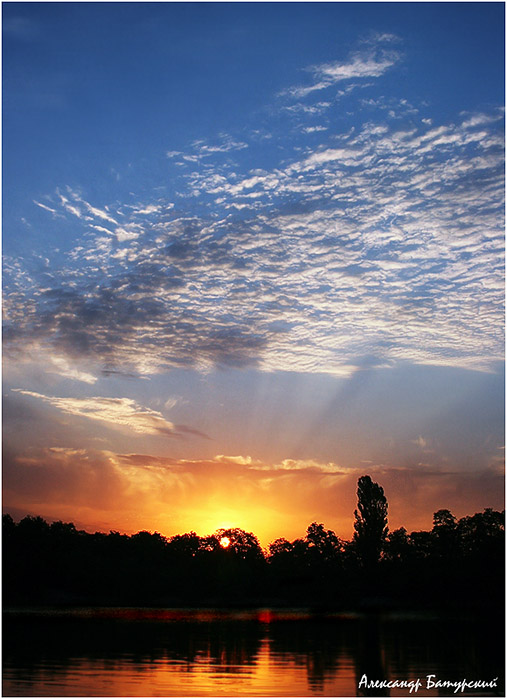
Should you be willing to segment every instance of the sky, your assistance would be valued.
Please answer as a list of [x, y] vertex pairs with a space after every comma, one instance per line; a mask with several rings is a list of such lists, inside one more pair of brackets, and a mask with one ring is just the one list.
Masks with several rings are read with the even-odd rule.
[[457, 517], [504, 505], [504, 3], [3, 3], [3, 509], [17, 519], [28, 514], [69, 521], [88, 531], [158, 531], [167, 537], [192, 530], [204, 536], [220, 528], [239, 527], [256, 534], [264, 546], [277, 537], [301, 538], [312, 521], [321, 522], [346, 540], [352, 536], [357, 480], [366, 473], [383, 486], [389, 502], [389, 528], [429, 529], [434, 511], [448, 507]]

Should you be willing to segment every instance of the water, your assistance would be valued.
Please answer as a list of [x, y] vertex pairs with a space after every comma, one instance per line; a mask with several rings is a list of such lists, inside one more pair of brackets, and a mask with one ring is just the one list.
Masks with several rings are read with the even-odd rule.
[[502, 629], [485, 622], [415, 617], [336, 615], [315, 616], [303, 611], [247, 611], [122, 609], [81, 609], [81, 610], [5, 613], [3, 628], [3, 696], [142, 696], [147, 697], [224, 696], [327, 696], [342, 697], [365, 696], [409, 696], [409, 688], [358, 689], [363, 674], [370, 680], [422, 681], [416, 696], [455, 696], [454, 688], [426, 688], [427, 674], [435, 675], [432, 681], [497, 680], [496, 687], [458, 692], [462, 696], [504, 696]]

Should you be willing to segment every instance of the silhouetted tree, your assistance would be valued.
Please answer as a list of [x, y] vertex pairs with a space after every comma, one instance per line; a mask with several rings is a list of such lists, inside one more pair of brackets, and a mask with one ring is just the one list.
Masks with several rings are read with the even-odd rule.
[[171, 538], [168, 543], [168, 550], [179, 557], [195, 557], [201, 549], [202, 544], [201, 539], [195, 532], [192, 531], [181, 535], [176, 535]]
[[39, 542], [47, 538], [50, 528], [47, 522], [40, 516], [32, 517], [34, 516], [27, 515], [18, 523], [18, 531], [20, 535], [27, 540]]
[[445, 529], [450, 530], [454, 530], [456, 527], [456, 519], [448, 509], [441, 509], [434, 513], [433, 518], [433, 532], [436, 533]]
[[384, 547], [385, 557], [389, 562], [404, 563], [410, 555], [411, 546], [407, 531], [404, 527], [402, 527], [387, 534]]
[[209, 553], [221, 550], [220, 539], [216, 534], [213, 534], [208, 536], [200, 538], [200, 545], [199, 550], [203, 553]]
[[254, 561], [259, 561], [264, 558], [262, 550], [257, 538], [253, 533], [247, 532], [239, 528], [231, 528], [229, 529], [221, 529], [217, 531], [215, 535], [219, 542], [224, 539], [228, 539], [228, 546], [224, 549], [229, 554], [234, 554], [235, 557], [245, 560]]
[[457, 526], [457, 530], [463, 554], [467, 556], [475, 556], [479, 554], [486, 557], [499, 554], [503, 551], [505, 527], [505, 513], [492, 510], [492, 508], [486, 508], [483, 513], [477, 513], [472, 516], [467, 516], [460, 519]]
[[283, 556], [287, 556], [291, 554], [293, 547], [292, 543], [285, 538], [281, 537], [270, 543], [268, 548], [270, 557]]
[[343, 543], [332, 530], [326, 530], [323, 525], [313, 522], [307, 529], [306, 539], [312, 551], [318, 552], [319, 556], [328, 561], [335, 559], [343, 552]]
[[433, 525], [432, 534], [434, 538], [434, 549], [436, 554], [441, 557], [454, 557], [459, 556], [458, 543], [457, 520], [448, 509], [441, 509], [434, 513], [433, 518]]
[[357, 490], [358, 506], [354, 513], [355, 517], [354, 527], [355, 531], [353, 539], [359, 558], [364, 566], [369, 567], [376, 564], [379, 560], [388, 531], [387, 520], [388, 504], [382, 487], [371, 480], [370, 476], [359, 477]]
[[426, 559], [432, 556], [434, 549], [434, 539], [431, 532], [425, 531], [415, 531], [410, 533], [409, 540], [411, 547], [411, 552], [414, 557], [418, 559]]
[[3, 514], [2, 519], [2, 531], [4, 539], [13, 535], [16, 529], [16, 525], [13, 519], [10, 514]]

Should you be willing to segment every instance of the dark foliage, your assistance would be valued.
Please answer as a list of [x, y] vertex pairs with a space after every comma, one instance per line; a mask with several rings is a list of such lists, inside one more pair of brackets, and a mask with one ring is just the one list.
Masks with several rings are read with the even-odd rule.
[[238, 529], [221, 530], [206, 538], [192, 532], [168, 538], [145, 531], [129, 536], [112, 531], [108, 534], [80, 531], [71, 523], [55, 522], [50, 525], [39, 517], [26, 517], [16, 524], [8, 514], [3, 516], [3, 589], [5, 605], [121, 605], [154, 606], [302, 605], [317, 608], [353, 609], [426, 608], [447, 607], [472, 610], [490, 606], [503, 607], [504, 573], [504, 513], [490, 509], [458, 520], [447, 510], [436, 511], [432, 530], [409, 533], [403, 528], [387, 533], [387, 503], [382, 488], [364, 476], [359, 482], [354, 539], [350, 542], [340, 540], [334, 532], [315, 522], [308, 527], [305, 537], [291, 541], [283, 538], [275, 539], [264, 552], [254, 534]]

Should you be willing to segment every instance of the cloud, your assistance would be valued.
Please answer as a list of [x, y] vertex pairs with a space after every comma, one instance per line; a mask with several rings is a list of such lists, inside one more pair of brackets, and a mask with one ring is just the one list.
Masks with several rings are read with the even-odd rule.
[[72, 204], [66, 196], [59, 194], [60, 202], [64, 209], [78, 218], [83, 218], [83, 212], [76, 206]]
[[252, 457], [248, 456], [235, 456], [217, 455], [214, 459], [215, 461], [223, 463], [230, 463], [249, 466], [253, 463]]
[[383, 74], [400, 60], [400, 53], [390, 48], [386, 49], [381, 45], [390, 44], [398, 40], [393, 34], [377, 34], [364, 43], [361, 51], [353, 53], [347, 61], [338, 61], [316, 65], [308, 69], [314, 75], [314, 82], [310, 85], [290, 88], [282, 93], [297, 98], [303, 98], [313, 92], [325, 89], [342, 81], [354, 79], [377, 78]]
[[209, 436], [202, 432], [193, 428], [189, 427], [185, 425], [178, 424], [173, 426], [176, 434], [182, 435], [187, 434], [194, 435], [204, 439], [210, 440], [211, 438]]
[[48, 371], [59, 375], [68, 378], [90, 384], [96, 383], [97, 377], [85, 371], [79, 369], [70, 365], [68, 360], [64, 357], [59, 357], [51, 354], [50, 359], [50, 366], [48, 367]]
[[254, 463], [252, 467], [262, 470], [296, 472], [313, 472], [325, 474], [344, 475], [349, 473], [350, 469], [343, 468], [334, 463], [320, 463], [312, 459], [308, 460], [294, 459], [284, 459], [279, 463], [268, 466]]
[[462, 128], [466, 129], [477, 126], [481, 126], [487, 124], [503, 119], [503, 114], [491, 114], [479, 113], [477, 114], [470, 114], [468, 119], [467, 119], [461, 124]]
[[378, 77], [395, 64], [399, 57], [395, 54], [390, 56], [385, 56], [379, 59], [371, 56], [368, 57], [355, 55], [349, 63], [337, 63], [323, 64], [313, 69], [316, 74], [322, 76], [325, 82], [332, 83], [353, 78]]
[[282, 108], [285, 112], [297, 114], [310, 115], [320, 115], [324, 113], [332, 106], [332, 102], [328, 101], [322, 101], [317, 103], [311, 104], [304, 104], [300, 102], [294, 104], [288, 105], [284, 105]]
[[[64, 194], [57, 188], [57, 196], [63, 209], [80, 219], [91, 221], [97, 220], [102, 221], [107, 221], [113, 224], [117, 225], [117, 221], [110, 213], [107, 209], [102, 209], [87, 202], [79, 193], [66, 185]], [[38, 201], [34, 201], [34, 203], [45, 208], [49, 207], [41, 205]]]
[[107, 212], [100, 209], [96, 207], [91, 206], [90, 204], [86, 203], [86, 207], [89, 212], [92, 216], [97, 217], [110, 222], [117, 225], [117, 221]]
[[305, 133], [315, 133], [323, 131], [325, 131], [329, 128], [325, 126], [311, 126], [309, 127], [305, 127], [301, 130]]
[[32, 202], [41, 208], [55, 214], [57, 213], [56, 210], [50, 207], [35, 200]]
[[[5, 357], [11, 361], [37, 357], [53, 366], [52, 355], [67, 361], [65, 371], [97, 376], [118, 372], [146, 377], [173, 368], [193, 368], [205, 372], [217, 367], [322, 373], [347, 376], [364, 369], [363, 357], [375, 357], [376, 366], [399, 366], [406, 363], [492, 371], [503, 358], [503, 244], [503, 134], [498, 109], [464, 114], [449, 124], [412, 116], [417, 107], [399, 95], [367, 94], [367, 104], [351, 90], [339, 98], [357, 117], [353, 126], [323, 131], [310, 111], [336, 108], [334, 101], [292, 105], [287, 117], [298, 122], [280, 140], [270, 139], [260, 148], [250, 148], [258, 136], [220, 133], [212, 143], [201, 139], [170, 154], [176, 188], [161, 198], [160, 190], [124, 203], [88, 202], [84, 194], [66, 186], [47, 199], [48, 212], [73, 229], [76, 247], [45, 269], [27, 269], [18, 261], [6, 260], [4, 275]], [[343, 82], [347, 76], [356, 78], [345, 89], [360, 85], [359, 77], [380, 75], [399, 60], [392, 36], [372, 35], [346, 60], [313, 67], [314, 82]], [[274, 133], [283, 119], [278, 111], [271, 124]], [[228, 157], [232, 151], [242, 152], [238, 163]]]
[[42, 400], [63, 412], [78, 417], [83, 417], [105, 423], [110, 427], [117, 429], [125, 429], [141, 435], [161, 435], [173, 437], [185, 434], [190, 434], [209, 439], [205, 434], [184, 425], [177, 426], [164, 418], [160, 412], [143, 407], [130, 398], [89, 397], [79, 398], [48, 396], [35, 392], [22, 389], [11, 389], [17, 393]]
[[4, 455], [5, 472], [4, 489], [9, 508], [22, 511], [22, 515], [39, 513], [51, 519], [65, 518], [69, 521], [77, 518], [90, 522], [90, 516], [100, 518], [100, 511], [110, 512], [115, 509], [115, 502], [124, 504], [127, 497], [128, 484], [115, 469], [109, 453], [61, 448], [28, 449], [25, 453], [15, 455], [7, 446]]
[[191, 145], [193, 151], [191, 154], [180, 151], [166, 151], [167, 158], [172, 159], [178, 158], [182, 161], [198, 163], [203, 158], [208, 158], [233, 151], [239, 151], [248, 148], [248, 143], [237, 139], [226, 133], [222, 133], [218, 135], [218, 142], [211, 144], [202, 139], [195, 140]]
[[428, 445], [426, 439], [419, 435], [417, 439], [412, 441], [414, 442], [413, 443], [417, 445], [422, 449], [426, 449]]

